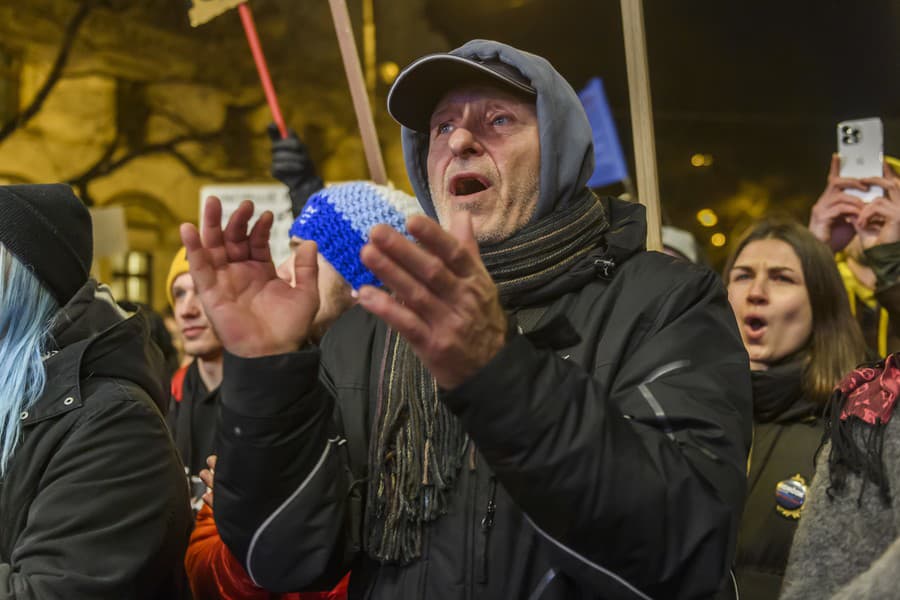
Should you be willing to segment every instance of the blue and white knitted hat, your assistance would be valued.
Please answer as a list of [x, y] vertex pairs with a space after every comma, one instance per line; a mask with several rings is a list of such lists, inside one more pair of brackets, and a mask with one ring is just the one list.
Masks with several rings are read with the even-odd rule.
[[398, 190], [364, 181], [358, 181], [331, 185], [312, 195], [290, 229], [290, 235], [317, 242], [318, 250], [355, 290], [365, 284], [378, 286], [382, 283], [360, 261], [359, 254], [368, 239], [370, 229], [377, 224], [386, 223], [412, 240], [405, 228], [407, 218], [416, 214], [424, 214], [416, 198]]

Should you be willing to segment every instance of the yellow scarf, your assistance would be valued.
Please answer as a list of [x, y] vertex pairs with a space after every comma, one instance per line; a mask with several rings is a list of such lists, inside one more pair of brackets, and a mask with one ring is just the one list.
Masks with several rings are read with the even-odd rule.
[[886, 309], [878, 307], [875, 291], [867, 287], [857, 280], [850, 267], [844, 254], [840, 253], [834, 257], [848, 295], [852, 316], [857, 317], [857, 301], [861, 302], [871, 309], [878, 310], [878, 325], [877, 350], [880, 357], [887, 357], [888, 321], [888, 313]]

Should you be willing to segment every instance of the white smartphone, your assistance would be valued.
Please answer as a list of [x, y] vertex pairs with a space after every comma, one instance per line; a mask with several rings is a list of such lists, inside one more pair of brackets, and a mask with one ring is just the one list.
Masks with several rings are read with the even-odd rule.
[[[883, 176], [883, 130], [881, 118], [868, 118], [864, 119], [843, 121], [837, 124], [837, 147], [841, 160], [840, 177], [858, 178]], [[868, 191], [849, 188], [843, 191], [856, 196], [866, 202], [870, 202], [875, 198], [884, 194], [880, 186], [871, 186]]]

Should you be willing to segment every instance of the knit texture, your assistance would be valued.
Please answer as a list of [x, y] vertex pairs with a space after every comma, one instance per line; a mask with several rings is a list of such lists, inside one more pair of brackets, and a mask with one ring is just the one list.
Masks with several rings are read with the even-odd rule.
[[[840, 491], [833, 490], [830, 462], [831, 446], [830, 442], [820, 451], [815, 476], [807, 496], [807, 505], [793, 541], [780, 600], [803, 600], [825, 598], [832, 600], [886, 599], [897, 598], [896, 566], [900, 563], [900, 502], [895, 494], [887, 507], [877, 485], [873, 485], [867, 474], [848, 471], [844, 485]], [[884, 426], [882, 451], [889, 489], [900, 489], [900, 419], [895, 417]], [[858, 447], [866, 447], [871, 430], [861, 425], [851, 432]]]
[[331, 185], [312, 195], [290, 229], [290, 235], [316, 242], [320, 252], [354, 289], [367, 285], [381, 286], [381, 282], [360, 262], [359, 253], [368, 240], [370, 228], [383, 222], [410, 238], [404, 226], [408, 217], [422, 213], [417, 200], [401, 191], [362, 181]]
[[171, 307], [174, 308], [174, 298], [172, 289], [175, 279], [182, 274], [189, 272], [189, 265], [186, 253], [186, 248], [182, 247], [175, 255], [169, 269], [166, 281], [166, 290], [167, 298]]
[[786, 573], [781, 599], [828, 598], [832, 600], [897, 598], [896, 569], [900, 559], [900, 506], [893, 490], [900, 488], [900, 419], [893, 418], [900, 384], [899, 354], [893, 354], [880, 361], [858, 367], [841, 381], [829, 406], [830, 418], [825, 431], [826, 442], [819, 456], [816, 473], [807, 500], [808, 504], [795, 536]]
[[34, 270], [35, 275], [52, 294], [61, 306], [67, 303], [88, 279], [93, 255], [92, 221], [88, 210], [66, 184], [25, 184], [19, 185], [0, 186], [0, 241], [19, 261]]

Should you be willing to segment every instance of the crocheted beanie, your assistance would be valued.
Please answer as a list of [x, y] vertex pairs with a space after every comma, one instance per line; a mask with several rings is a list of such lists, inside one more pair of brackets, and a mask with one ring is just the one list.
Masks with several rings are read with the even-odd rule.
[[416, 198], [398, 190], [364, 181], [331, 185], [312, 195], [290, 229], [290, 236], [317, 242], [318, 250], [355, 290], [365, 284], [377, 286], [382, 284], [361, 262], [359, 256], [361, 249], [368, 240], [370, 228], [379, 223], [387, 224], [411, 239], [405, 228], [407, 218], [416, 214], [424, 214]]
[[171, 264], [167, 275], [166, 284], [166, 292], [170, 307], [174, 308], [173, 284], [177, 277], [184, 273], [189, 273], [190, 270], [185, 247], [181, 247], [176, 254]]

